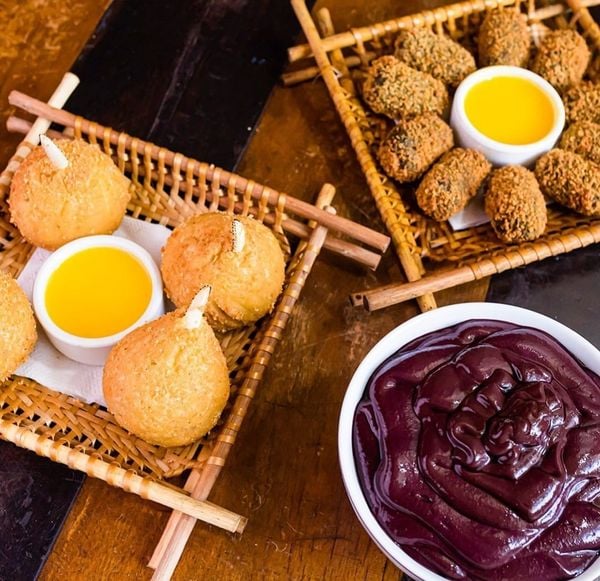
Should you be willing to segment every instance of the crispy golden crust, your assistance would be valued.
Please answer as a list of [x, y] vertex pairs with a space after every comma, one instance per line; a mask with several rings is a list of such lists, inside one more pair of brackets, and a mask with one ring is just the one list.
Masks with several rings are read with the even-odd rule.
[[378, 156], [381, 165], [387, 174], [400, 182], [410, 182], [420, 177], [439, 157], [453, 147], [453, 134], [451, 129], [441, 118], [434, 114], [430, 113], [399, 122], [391, 131], [379, 147]]
[[469, 201], [478, 191], [483, 182], [491, 170], [491, 165], [482, 153], [471, 149], [454, 148], [443, 156], [428, 172], [424, 177], [416, 191], [416, 201], [423, 212], [437, 221], [445, 221], [465, 207]]
[[590, 58], [590, 51], [584, 38], [573, 30], [565, 30], [550, 31], [543, 39], [532, 65], [531, 69], [552, 84], [558, 91], [562, 92], [581, 81], [588, 65]]
[[447, 90], [443, 84], [429, 75], [418, 71], [411, 68], [392, 56], [384, 56], [372, 62], [363, 85], [363, 96], [366, 102], [374, 112], [385, 115], [396, 120], [405, 117], [409, 117], [429, 112], [446, 115], [449, 105], [449, 98]]
[[502, 240], [510, 243], [534, 240], [543, 234], [547, 221], [547, 212], [544, 198], [533, 173], [522, 166], [507, 166], [493, 171], [485, 196], [485, 210], [491, 220], [492, 226], [497, 236]]
[[588, 121], [600, 123], [600, 83], [582, 82], [568, 90], [563, 96], [563, 100], [566, 112], [567, 122], [572, 123], [579, 121]]
[[475, 59], [469, 51], [448, 37], [436, 34], [427, 28], [413, 28], [415, 29], [401, 31], [396, 39], [394, 55], [411, 67], [425, 73], [429, 74], [443, 83], [455, 88], [462, 80], [476, 69]]
[[554, 149], [538, 159], [535, 168], [535, 173], [544, 194], [561, 204], [579, 213], [590, 216], [600, 216], [600, 167], [573, 152], [558, 149]]
[[103, 389], [108, 408], [120, 425], [150, 443], [169, 447], [185, 445], [197, 440], [214, 427], [229, 397], [229, 381], [225, 357], [210, 326], [204, 321], [198, 329], [188, 330], [183, 325], [183, 309], [168, 314], [135, 330], [119, 342], [111, 351], [103, 371]]
[[561, 149], [572, 151], [593, 162], [600, 164], [600, 125], [589, 121], [581, 121], [573, 124], [564, 132], [559, 145]]
[[[285, 261], [277, 239], [269, 229], [255, 219], [218, 213], [208, 213], [194, 216], [175, 229], [163, 249], [161, 270], [167, 294], [178, 307], [187, 307], [200, 289], [207, 284], [213, 287], [206, 311], [207, 321], [218, 330], [226, 330], [252, 323], [269, 312], [282, 290], [285, 273]], [[245, 230], [245, 244], [243, 250], [237, 254], [232, 251], [232, 223], [234, 218], [241, 221]]]
[[527, 24], [527, 20], [525, 15], [513, 9], [496, 9], [488, 12], [480, 28], [478, 38], [479, 63], [481, 67], [499, 65], [508, 65], [526, 67], [529, 61], [531, 46], [531, 36]]
[[11, 220], [30, 243], [51, 250], [79, 237], [95, 234], [108, 234], [117, 229], [123, 218], [130, 196], [129, 188], [130, 182], [116, 167], [109, 156], [105, 155], [98, 147], [79, 140], [57, 140], [57, 145], [62, 149], [69, 161], [69, 167], [64, 170], [57, 170], [51, 163], [40, 146], [36, 147], [17, 169], [12, 180], [9, 200]]
[[15, 280], [7, 274], [1, 271], [0, 272], [0, 381], [4, 381], [9, 376], [23, 363], [27, 360], [35, 345], [37, 338], [36, 325], [31, 306], [25, 294]]

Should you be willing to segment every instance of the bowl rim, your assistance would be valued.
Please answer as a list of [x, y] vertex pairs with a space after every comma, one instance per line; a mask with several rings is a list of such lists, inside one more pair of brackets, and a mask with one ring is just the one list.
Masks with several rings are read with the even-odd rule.
[[[33, 289], [33, 308], [40, 323], [46, 332], [60, 341], [70, 346], [82, 348], [105, 348], [115, 344], [128, 334], [159, 309], [163, 299], [163, 289], [162, 280], [159, 269], [149, 252], [138, 244], [128, 239], [115, 235], [92, 235], [76, 239], [65, 244], [55, 251], [44, 261], [35, 278]], [[124, 330], [108, 336], [93, 338], [82, 337], [68, 332], [57, 325], [50, 316], [46, 307], [45, 296], [48, 283], [52, 274], [68, 259], [80, 252], [91, 248], [114, 248], [124, 251], [138, 261], [150, 277], [151, 285], [151, 295], [145, 310], [139, 318]]]
[[[522, 67], [507, 65], [495, 65], [480, 68], [465, 77], [458, 87], [454, 96], [452, 104], [452, 112], [458, 119], [457, 127], [452, 128], [459, 133], [461, 129], [469, 133], [482, 146], [500, 153], [526, 154], [532, 151], [546, 151], [553, 147], [558, 140], [565, 126], [566, 116], [564, 104], [557, 90], [545, 79], [533, 71]], [[509, 144], [494, 140], [481, 132], [474, 126], [465, 111], [465, 100], [468, 93], [477, 83], [503, 76], [527, 79], [537, 86], [550, 98], [555, 114], [554, 122], [549, 132], [543, 137], [537, 141], [525, 144]]]
[[[338, 433], [338, 455], [342, 477], [348, 498], [356, 515], [370, 537], [388, 558], [399, 568], [419, 581], [446, 581], [446, 579], [415, 560], [390, 538], [371, 512], [360, 486], [353, 453], [352, 432], [355, 410], [363, 395], [367, 382], [382, 362], [407, 343], [430, 332], [473, 319], [483, 319], [505, 321], [545, 331], [551, 335], [585, 365], [593, 371], [600, 374], [600, 351], [591, 343], [577, 332], [556, 320], [535, 311], [516, 306], [489, 302], [474, 302], [449, 305], [417, 315], [390, 331], [373, 346], [356, 369], [348, 385], [343, 401], [339, 418]], [[592, 581], [600, 577], [600, 556], [582, 574], [572, 579], [578, 581]]]

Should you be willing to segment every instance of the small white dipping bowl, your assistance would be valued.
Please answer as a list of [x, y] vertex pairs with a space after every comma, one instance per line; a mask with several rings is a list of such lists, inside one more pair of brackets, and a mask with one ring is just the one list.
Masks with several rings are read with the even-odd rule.
[[[163, 287], [159, 269], [150, 255], [145, 249], [130, 240], [111, 235], [96, 235], [78, 239], [66, 244], [51, 254], [39, 270], [34, 284], [33, 295], [33, 307], [37, 317], [52, 344], [62, 353], [71, 359], [84, 364], [99, 366], [104, 364], [112, 347], [121, 339], [134, 329], [164, 314]], [[114, 335], [98, 338], [87, 338], [74, 335], [63, 330], [51, 319], [46, 308], [46, 290], [50, 277], [63, 262], [84, 249], [108, 247], [120, 249], [138, 260], [150, 277], [152, 290], [150, 300], [146, 309], [142, 315], [133, 325]]]
[[[565, 111], [563, 103], [557, 91], [544, 79], [535, 73], [523, 68], [512, 66], [492, 66], [480, 69], [465, 78], [459, 86], [454, 97], [451, 111], [450, 124], [454, 131], [457, 143], [463, 147], [478, 150], [495, 166], [516, 165], [531, 166], [536, 159], [553, 148], [561, 135], [565, 122]], [[554, 111], [554, 122], [551, 130], [545, 137], [534, 143], [523, 145], [512, 145], [496, 141], [481, 133], [470, 121], [465, 110], [465, 98], [472, 87], [479, 83], [497, 77], [516, 77], [529, 80], [541, 89], [551, 100]]]
[[[388, 558], [405, 573], [420, 581], [442, 581], [446, 579], [414, 560], [391, 539], [375, 518], [368, 505], [360, 485], [353, 452], [353, 428], [355, 412], [369, 380], [379, 365], [410, 341], [431, 332], [473, 319], [488, 319], [508, 322], [545, 331], [552, 336], [587, 367], [600, 375], [600, 352], [589, 342], [577, 333], [564, 325], [546, 316], [523, 308], [493, 303], [464, 303], [444, 307], [418, 315], [393, 330], [385, 336], [370, 350], [355, 372], [346, 391], [341, 410], [338, 433], [338, 450], [342, 476], [348, 497], [359, 520], [371, 538]], [[600, 578], [600, 559], [597, 559], [584, 573], [574, 579], [578, 581], [593, 581]]]

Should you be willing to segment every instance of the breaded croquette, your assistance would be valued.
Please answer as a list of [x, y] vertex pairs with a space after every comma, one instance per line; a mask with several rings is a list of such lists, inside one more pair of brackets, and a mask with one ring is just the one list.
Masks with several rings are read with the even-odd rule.
[[565, 105], [566, 115], [568, 124], [580, 121], [588, 121], [600, 123], [600, 83], [583, 82], [568, 90], [563, 96], [563, 101]]
[[595, 163], [600, 164], [600, 125], [589, 121], [582, 121], [573, 124], [564, 132], [559, 144], [560, 148], [566, 150], [574, 152]]
[[581, 81], [590, 61], [590, 51], [584, 38], [575, 31], [566, 29], [549, 32], [543, 39], [532, 65], [531, 69], [549, 82], [561, 93]]
[[411, 119], [402, 121], [396, 125], [381, 144], [378, 153], [379, 160], [385, 172], [391, 177], [401, 182], [410, 182], [420, 177], [439, 157], [453, 147], [453, 134], [451, 128], [439, 117], [431, 112]]
[[527, 24], [527, 20], [525, 15], [515, 10], [507, 9], [496, 9], [488, 12], [480, 28], [478, 37], [479, 63], [481, 67], [499, 65], [508, 65], [525, 67], [529, 61], [531, 45], [531, 36]]
[[373, 61], [369, 69], [363, 87], [363, 96], [366, 102], [374, 112], [385, 115], [395, 120], [431, 112], [444, 116], [448, 110], [449, 98], [447, 90], [443, 83], [429, 75], [413, 69], [392, 56], [385, 56]]
[[445, 221], [465, 207], [469, 201], [478, 191], [481, 185], [491, 170], [491, 165], [482, 153], [472, 149], [454, 148], [443, 156], [429, 171], [424, 177], [416, 191], [416, 199], [419, 206], [424, 213], [438, 221]]
[[535, 168], [535, 173], [543, 193], [555, 201], [579, 213], [589, 216], [600, 216], [600, 167], [575, 153], [558, 149], [554, 149], [538, 159]]
[[493, 172], [485, 196], [485, 210], [490, 218], [492, 226], [497, 236], [504, 242], [513, 243], [533, 240], [537, 238], [544, 232], [547, 221], [547, 213], [544, 197], [533, 173], [529, 170], [522, 166], [506, 166]]
[[432, 76], [447, 85], [454, 87], [458, 86], [465, 77], [476, 70], [475, 59], [469, 51], [445, 35], [439, 35], [426, 28], [415, 28], [410, 30], [404, 30], [399, 33], [395, 45], [395, 56], [411, 67]]

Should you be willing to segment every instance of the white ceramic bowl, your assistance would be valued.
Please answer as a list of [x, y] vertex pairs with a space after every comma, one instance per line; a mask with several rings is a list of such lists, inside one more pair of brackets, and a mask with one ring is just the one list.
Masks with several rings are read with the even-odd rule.
[[[150, 255], [145, 249], [130, 240], [111, 235], [97, 235], [78, 239], [66, 244], [51, 254], [39, 270], [34, 284], [33, 295], [34, 312], [52, 344], [64, 355], [76, 361], [90, 365], [103, 365], [112, 347], [122, 338], [137, 327], [164, 314], [164, 305], [162, 281], [159, 269]], [[65, 260], [83, 250], [98, 247], [109, 247], [123, 250], [139, 261], [150, 277], [152, 289], [150, 301], [144, 313], [133, 325], [114, 335], [98, 338], [84, 338], [68, 333], [55, 324], [47, 312], [45, 298], [47, 285], [51, 275]]]
[[[523, 308], [493, 303], [463, 303], [444, 307], [418, 315], [393, 330], [381, 339], [368, 353], [355, 372], [346, 391], [340, 415], [338, 435], [338, 450], [343, 481], [350, 501], [359, 520], [372, 539], [389, 559], [398, 567], [413, 578], [424, 581], [444, 581], [445, 579], [414, 560], [391, 539], [377, 521], [371, 511], [360, 486], [353, 453], [353, 427], [355, 411], [362, 397], [368, 381], [380, 364], [409, 342], [428, 333], [472, 319], [490, 319], [504, 321], [543, 330], [552, 336], [591, 370], [600, 374], [600, 352], [589, 342], [577, 333], [564, 325], [546, 316]], [[580, 581], [593, 581], [600, 578], [600, 559], [597, 559], [584, 573], [574, 579]]]
[[[452, 105], [450, 123], [455, 133], [456, 140], [462, 147], [475, 149], [481, 152], [494, 166], [517, 165], [531, 166], [538, 157], [551, 150], [558, 140], [564, 127], [565, 121], [565, 111], [563, 103], [557, 91], [544, 79], [535, 73], [523, 68], [511, 66], [493, 66], [480, 69], [465, 78], [459, 86], [455, 94]], [[496, 77], [517, 77], [527, 79], [539, 87], [550, 99], [553, 105], [554, 113], [554, 124], [549, 133], [539, 141], [525, 145], [512, 145], [499, 142], [492, 139], [479, 132], [469, 120], [465, 111], [465, 98], [471, 88], [478, 83]]]

